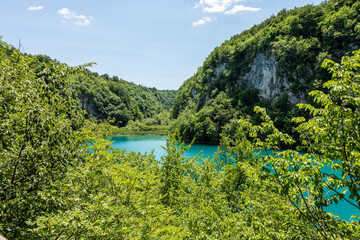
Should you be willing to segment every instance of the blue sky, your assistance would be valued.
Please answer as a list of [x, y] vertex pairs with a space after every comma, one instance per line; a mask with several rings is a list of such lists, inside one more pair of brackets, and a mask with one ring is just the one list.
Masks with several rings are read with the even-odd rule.
[[259, 23], [284, 8], [290, 9], [308, 4], [318, 5], [322, 0], [159, 0], [11, 0], [0, 0], [0, 36], [7, 42], [17, 47], [20, 38], [23, 51], [32, 54], [44, 54], [73, 66], [91, 62], [98, 64], [90, 69], [101, 74], [107, 73], [111, 76], [115, 75], [125, 80], [146, 86], [161, 89], [177, 89], [183, 82], [194, 74], [212, 50], [233, 36]]

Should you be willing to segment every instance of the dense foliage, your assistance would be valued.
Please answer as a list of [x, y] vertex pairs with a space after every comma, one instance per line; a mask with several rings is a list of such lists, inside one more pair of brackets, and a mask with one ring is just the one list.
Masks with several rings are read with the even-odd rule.
[[[158, 90], [155, 88], [149, 88], [122, 80], [115, 76], [111, 77], [107, 74], [100, 75], [87, 70], [81, 73], [73, 74], [70, 78], [74, 96], [80, 99], [83, 108], [87, 110], [87, 118], [93, 118], [97, 120], [108, 121], [119, 127], [125, 126], [130, 121], [141, 120], [145, 118], [153, 117], [164, 111], [169, 110], [172, 106], [176, 91], [172, 90]], [[46, 56], [38, 55], [33, 58], [31, 66], [37, 74], [49, 65], [53, 60]]]
[[[233, 119], [237, 119], [238, 115], [245, 116], [250, 115], [253, 123], [259, 123], [259, 116], [252, 113], [254, 105], [262, 106], [267, 108], [271, 117], [275, 120], [275, 126], [295, 137], [294, 126], [290, 118], [305, 113], [294, 106], [294, 103], [303, 102], [311, 102], [308, 92], [318, 89], [322, 90], [322, 84], [331, 76], [320, 67], [325, 58], [337, 61], [344, 55], [348, 55], [360, 47], [360, 2], [356, 0], [329, 0], [317, 6], [308, 5], [304, 7], [291, 10], [283, 10], [276, 15], [225, 42], [210, 54], [194, 76], [187, 80], [180, 88], [174, 103], [172, 117], [178, 119], [174, 126], [180, 130], [180, 135], [189, 140], [194, 138], [198, 141], [219, 141], [221, 132], [233, 126]], [[273, 96], [266, 98], [259, 94], [259, 89], [254, 85], [257, 80], [247, 75], [252, 69], [254, 61], [258, 57], [264, 61], [275, 59], [273, 73], [278, 81], [269, 83], [268, 88], [276, 88], [280, 90]], [[217, 98], [225, 99], [227, 106], [216, 106]], [[224, 120], [220, 121], [216, 116], [222, 115]], [[257, 78], [262, 78], [260, 73]]]
[[139, 120], [146, 118], [153, 117], [164, 111], [169, 110], [172, 106], [176, 91], [172, 90], [158, 90], [155, 88], [149, 88], [131, 83], [115, 77], [110, 78], [107, 74], [99, 76], [95, 73], [88, 71], [84, 74], [78, 74], [73, 77], [75, 96], [81, 100], [82, 104], [92, 116], [94, 116], [98, 119], [113, 119], [115, 125], [120, 127], [126, 125], [129, 120]]
[[11, 239], [22, 238], [28, 235], [25, 230], [37, 217], [45, 212], [49, 212], [56, 208], [59, 202], [44, 191], [52, 189], [52, 185], [63, 179], [70, 166], [79, 164], [82, 160], [80, 144], [81, 138], [78, 133], [84, 121], [79, 102], [72, 98], [67, 75], [77, 71], [77, 68], [70, 68], [63, 64], [49, 64], [47, 68], [37, 74], [28, 66], [33, 59], [22, 55], [1, 41], [0, 50], [0, 159], [0, 196], [1, 202], [0, 209], [0, 226], [1, 232], [10, 233]]
[[[181, 87], [172, 114], [178, 118], [174, 125], [179, 131], [169, 136], [165, 149], [167, 154], [158, 159], [152, 154], [143, 154], [113, 149], [109, 140], [105, 136], [115, 128], [105, 123], [94, 123], [85, 118], [112, 119], [120, 126], [130, 122], [129, 127], [145, 128], [151, 126], [169, 124], [169, 112], [159, 112], [170, 108], [173, 92], [144, 88], [107, 75], [100, 76], [85, 69], [88, 65], [73, 68], [44, 56], [26, 56], [0, 40], [0, 234], [9, 239], [360, 239], [360, 145], [360, 50], [342, 59], [340, 64], [323, 58], [338, 59], [340, 54], [349, 55], [350, 48], [358, 46], [358, 20], [360, 3], [349, 0], [332, 0], [317, 6], [310, 6], [280, 13], [276, 16], [226, 42], [211, 54], [197, 74]], [[308, 90], [315, 103], [301, 103], [295, 108], [288, 103], [289, 94], [279, 95], [274, 103], [260, 98], [258, 90], [235, 84], [243, 75], [256, 54], [262, 52], [274, 54], [279, 62], [279, 73], [286, 77], [294, 94], [304, 94]], [[182, 155], [190, 147], [181, 142], [180, 133], [187, 141], [195, 137], [198, 141], [221, 142], [214, 159], [202, 159], [198, 156], [187, 158]], [[340, 202], [346, 202], [354, 214], [352, 222], [341, 220], [325, 208]], [[286, 130], [292, 129], [299, 140], [297, 150], [277, 151], [284, 146], [296, 142], [290, 135], [279, 130], [279, 126]], [[214, 74], [218, 61], [228, 63], [220, 75]], [[256, 115], [247, 118], [255, 104], [270, 108], [255, 107]], [[336, 174], [322, 171], [328, 165]], [[138, 121], [144, 117], [153, 117], [143, 121]], [[264, 156], [254, 149], [263, 150]], [[304, 118], [304, 111], [310, 118]]]
[[[340, 200], [349, 202], [349, 206], [354, 208], [354, 215], [360, 211], [359, 189], [360, 143], [359, 133], [360, 106], [360, 51], [351, 57], [345, 57], [340, 65], [327, 60], [323, 66], [333, 74], [333, 78], [322, 86], [327, 91], [311, 91], [318, 105], [303, 104], [299, 107], [309, 110], [313, 118], [307, 121], [302, 117], [293, 119], [299, 123], [298, 131], [302, 139], [302, 147], [309, 153], [304, 155], [292, 150], [280, 152], [270, 152], [269, 148], [278, 149], [281, 142], [289, 143], [294, 141], [290, 136], [279, 131], [263, 108], [256, 108], [263, 120], [262, 125], [253, 125], [245, 119], [236, 121], [235, 135], [222, 137], [221, 146], [213, 159], [201, 159], [197, 156], [189, 158], [182, 157], [187, 148], [176, 133], [169, 137], [165, 149], [166, 155], [156, 160], [154, 155], [120, 151], [111, 147], [111, 143], [104, 137], [112, 128], [106, 124], [94, 124], [85, 120], [79, 99], [73, 98], [71, 79], [81, 73], [81, 68], [71, 68], [63, 64], [50, 64], [37, 73], [30, 65], [31, 59], [1, 42], [0, 52], [0, 234], [10, 239], [359, 239], [360, 227], [358, 219], [352, 222], [339, 220], [323, 208]], [[319, 169], [325, 164], [329, 164], [333, 169], [342, 172], [339, 176], [323, 173]], [[222, 94], [224, 103], [217, 112], [228, 111], [226, 95]], [[254, 152], [254, 148], [261, 148], [269, 154], [262, 157]]]
[[120, 128], [113, 133], [115, 134], [132, 135], [137, 134], [135, 135], [142, 134], [147, 134], [166, 135], [169, 133], [168, 129], [171, 122], [170, 116], [170, 112], [168, 111], [164, 111], [160, 113], [151, 118], [148, 118], [140, 120], [133, 121], [129, 121], [125, 127]]
[[[313, 118], [307, 121], [302, 117], [293, 118], [293, 121], [300, 124], [297, 128], [302, 141], [301, 150], [306, 150], [305, 155], [293, 150], [277, 152], [272, 155], [268, 155], [262, 159], [263, 171], [267, 172], [267, 177], [270, 181], [272, 187], [282, 195], [286, 196], [289, 202], [296, 207], [299, 215], [314, 227], [322, 238], [327, 239], [347, 238], [356, 239], [360, 238], [360, 230], [359, 217], [353, 216], [358, 219], [351, 224], [345, 222], [338, 222], [333, 214], [325, 211], [325, 207], [343, 201], [348, 203], [348, 207], [355, 213], [360, 211], [360, 197], [359, 193], [360, 187], [360, 139], [359, 135], [360, 117], [360, 76], [359, 72], [360, 64], [360, 51], [356, 51], [352, 57], [342, 57], [341, 65], [329, 60], [325, 60], [322, 66], [332, 74], [332, 80], [326, 82], [323, 86], [326, 92], [318, 90], [310, 92], [320, 107], [316, 107], [309, 104], [299, 104], [298, 107], [308, 110]], [[288, 135], [281, 133], [274, 125], [264, 109], [257, 107], [256, 111], [262, 114], [263, 124], [253, 127], [248, 123], [250, 135], [256, 139], [256, 147], [268, 151], [268, 149], [279, 149], [280, 142], [290, 143], [295, 141]], [[323, 170], [326, 165], [331, 167], [334, 172], [330, 173]], [[339, 174], [334, 174], [336, 170]]]

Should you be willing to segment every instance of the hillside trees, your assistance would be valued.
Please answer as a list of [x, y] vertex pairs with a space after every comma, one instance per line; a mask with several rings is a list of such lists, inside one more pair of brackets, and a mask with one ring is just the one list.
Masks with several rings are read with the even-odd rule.
[[[307, 94], [313, 90], [323, 90], [322, 84], [329, 79], [330, 74], [321, 68], [322, 61], [326, 58], [336, 61], [340, 61], [341, 57], [350, 54], [360, 46], [359, 31], [360, 13], [359, 2], [354, 0], [330, 0], [316, 6], [310, 5], [290, 10], [285, 9], [261, 23], [233, 37], [215, 49], [207, 58], [197, 72], [180, 87], [174, 103], [172, 117], [179, 118], [191, 111], [199, 112], [203, 108], [207, 108], [217, 95], [224, 92], [231, 100], [232, 108], [238, 110], [242, 116], [251, 115], [252, 123], [259, 123], [259, 117], [253, 117], [252, 109], [255, 105], [267, 108], [277, 127], [294, 137], [294, 123], [290, 121], [291, 117], [285, 119], [274, 115], [288, 116], [298, 114], [306, 116], [303, 110], [294, 107], [297, 102], [312, 102], [312, 97]], [[288, 107], [282, 108], [285, 104], [278, 104], [287, 98]], [[188, 138], [188, 131], [184, 132], [180, 130], [181, 135]], [[217, 131], [215, 139], [219, 140], [221, 131]], [[188, 126], [194, 132], [195, 122]], [[202, 138], [210, 139], [215, 137], [206, 136]], [[273, 90], [273, 95], [267, 92]], [[271, 77], [263, 77], [267, 74]]]
[[179, 130], [183, 138], [189, 141], [193, 139], [198, 142], [219, 142], [220, 139], [219, 132], [222, 132], [226, 124], [232, 119], [236, 118], [237, 114], [235, 110], [231, 105], [231, 101], [227, 95], [223, 92], [218, 94], [214, 100], [208, 101], [204, 107], [196, 113], [192, 108], [192, 105], [188, 106], [184, 111], [185, 114], [181, 115], [173, 124], [172, 128], [175, 129], [175, 128]]
[[148, 118], [153, 117], [163, 111], [169, 110], [172, 104], [176, 91], [170, 90], [158, 90], [154, 88], [149, 88], [133, 84], [120, 79], [115, 76], [111, 78], [107, 75], [98, 76], [90, 71], [86, 71], [85, 73], [72, 76], [72, 80], [74, 89], [74, 95], [81, 100], [83, 108], [87, 109], [88, 117], [100, 120], [107, 120], [112, 119], [114, 125], [121, 127], [125, 126], [130, 120], [142, 120], [142, 118]]
[[[150, 88], [139, 85], [120, 79], [116, 76], [111, 77], [107, 74], [100, 75], [87, 69], [86, 70], [69, 76], [73, 90], [74, 97], [78, 98], [81, 102], [82, 108], [86, 109], [87, 113], [86, 117], [90, 119], [95, 119], [99, 121], [108, 121], [119, 127], [125, 126], [131, 120], [141, 120], [145, 118], [153, 117], [161, 112], [169, 110], [172, 106], [176, 91], [172, 90], [158, 90], [155, 88]], [[35, 56], [30, 56], [32, 59], [30, 66], [37, 75], [40, 72], [48, 66], [52, 62], [59, 64], [59, 62], [43, 55], [37, 55]]]

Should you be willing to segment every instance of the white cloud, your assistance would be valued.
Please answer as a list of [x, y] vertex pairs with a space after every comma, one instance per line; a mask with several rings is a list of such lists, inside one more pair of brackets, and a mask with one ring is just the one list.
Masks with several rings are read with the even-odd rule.
[[243, 0], [198, 0], [200, 1], [196, 3], [195, 7], [198, 8], [202, 8], [204, 12], [214, 13], [217, 12], [223, 12], [227, 9], [233, 5], [238, 2], [245, 1]]
[[249, 7], [241, 5], [235, 5], [239, 2], [242, 2], [246, 0], [200, 0], [195, 4], [195, 8], [201, 8], [204, 12], [213, 13], [219, 13], [234, 14], [238, 12], [245, 11], [257, 11], [261, 9], [257, 8]]
[[57, 11], [57, 13], [65, 17], [65, 19], [67, 15], [68, 17], [71, 13], [69, 9], [65, 8], [62, 9]]
[[41, 6], [32, 6], [27, 9], [30, 11], [34, 11], [41, 10], [44, 8]]
[[92, 16], [86, 16], [70, 10], [68, 8], [64, 8], [59, 10], [58, 9], [57, 13], [62, 16], [62, 23], [68, 23], [68, 22], [72, 23], [76, 25], [82, 26], [86, 26], [90, 25], [93, 18]]
[[260, 8], [247, 7], [242, 5], [235, 5], [232, 9], [225, 12], [225, 14], [235, 14], [239, 12], [246, 11], [250, 11], [255, 12], [261, 10]]
[[86, 26], [91, 24], [90, 20], [94, 19], [90, 16], [88, 18], [82, 19], [75, 22], [73, 23], [80, 26]]
[[212, 22], [217, 19], [209, 17], [202, 17], [204, 18], [200, 19], [199, 20], [192, 23], [193, 26], [197, 26], [202, 25], [207, 23]]
[[214, 13], [219, 12], [224, 12], [226, 10], [226, 6], [222, 5], [214, 5], [210, 7], [206, 7], [202, 10], [204, 10], [204, 12]]

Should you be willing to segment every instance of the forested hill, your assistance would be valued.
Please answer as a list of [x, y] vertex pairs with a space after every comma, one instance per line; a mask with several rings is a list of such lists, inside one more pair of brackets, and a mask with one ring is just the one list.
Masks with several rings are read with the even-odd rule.
[[[96, 73], [87, 70], [83, 73], [79, 73], [70, 76], [74, 94], [81, 102], [83, 108], [87, 110], [87, 117], [99, 120], [111, 120], [114, 125], [121, 127], [126, 125], [128, 121], [151, 117], [165, 110], [169, 110], [172, 106], [176, 94], [176, 90], [158, 90], [155, 88], [150, 88], [139, 85], [120, 79], [116, 76], [111, 77], [107, 74], [100, 75]], [[33, 57], [33, 61], [31, 65], [35, 72], [41, 72], [51, 60], [50, 56], [38, 55]]]
[[180, 88], [175, 99], [172, 116], [178, 120], [175, 125], [186, 140], [196, 138], [197, 141], [218, 142], [220, 132], [233, 132], [239, 117], [244, 116], [251, 116], [253, 123], [258, 117], [252, 113], [255, 105], [267, 107], [271, 116], [275, 121], [275, 125], [285, 132], [291, 133], [293, 126], [291, 122], [292, 117], [300, 114], [294, 104], [301, 102], [311, 101], [308, 96], [309, 91], [320, 88], [331, 76], [321, 66], [324, 59], [331, 59], [338, 62], [343, 55], [348, 55], [360, 47], [360, 2], [355, 0], [330, 0], [316, 6], [309, 5], [291, 10], [283, 10], [276, 15], [225, 42], [210, 54], [194, 76], [187, 80]]
[[76, 97], [80, 99], [83, 107], [87, 110], [90, 115], [95, 117], [98, 119], [106, 119], [110, 118], [114, 120], [114, 124], [120, 127], [126, 125], [129, 120], [140, 120], [144, 118], [152, 117], [165, 110], [169, 110], [172, 106], [176, 94], [176, 90], [158, 90], [155, 88], [149, 88], [122, 80], [115, 76], [111, 78], [107, 74], [99, 76], [98, 74], [88, 71], [84, 74], [78, 74], [73, 76], [75, 93]]

